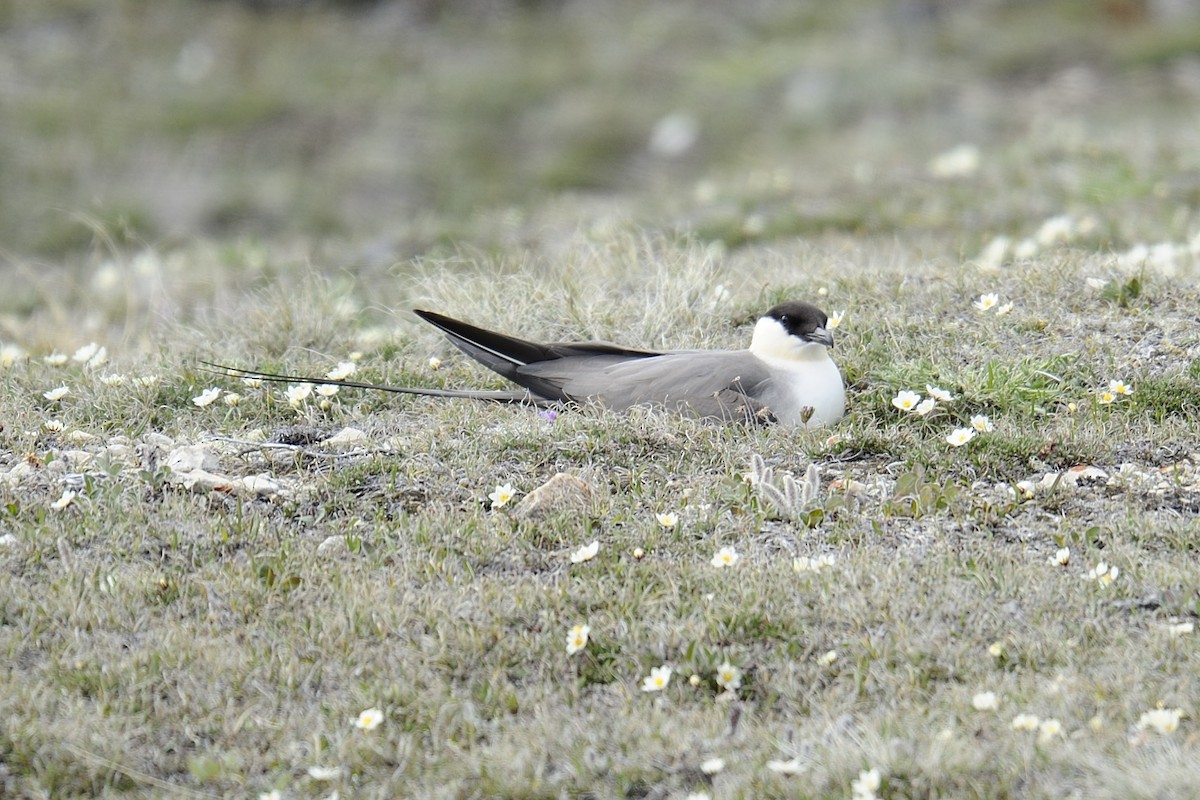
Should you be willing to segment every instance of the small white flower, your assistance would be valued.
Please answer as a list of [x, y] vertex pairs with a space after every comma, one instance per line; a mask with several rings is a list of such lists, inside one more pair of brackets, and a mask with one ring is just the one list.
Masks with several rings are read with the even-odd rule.
[[718, 666], [715, 678], [717, 684], [726, 690], [733, 691], [741, 687], [742, 673], [741, 669], [727, 661]]
[[930, 413], [934, 408], [937, 401], [932, 397], [928, 397], [919, 403], [913, 410], [913, 412], [920, 416], [924, 416]]
[[997, 641], [988, 646], [989, 655], [995, 658], [1000, 658], [1004, 653], [1004, 647], [1002, 642]]
[[1068, 547], [1064, 547], [1057, 550], [1054, 556], [1049, 559], [1049, 563], [1060, 566], [1067, 566], [1070, 562], [1070, 551]]
[[358, 729], [366, 731], [372, 731], [378, 727], [384, 720], [384, 715], [382, 711], [376, 707], [372, 707], [365, 710], [360, 713], [355, 721], [355, 725]]
[[225, 404], [231, 407], [235, 407], [239, 405], [243, 396], [235, 392], [226, 392], [223, 397]]
[[580, 563], [588, 561], [592, 559], [597, 555], [599, 548], [599, 544], [598, 540], [594, 540], [590, 544], [582, 546], [573, 552], [570, 557], [571, 563]]
[[981, 161], [980, 149], [975, 144], [965, 143], [956, 146], [932, 158], [927, 166], [929, 173], [935, 178], [948, 180], [953, 179], [968, 178], [972, 176], [978, 171]]
[[949, 402], [953, 400], [952, 394], [947, 390], [928, 384], [926, 384], [927, 393], [929, 397], [939, 402]]
[[956, 428], [951, 433], [946, 436], [947, 443], [954, 447], [959, 447], [964, 445], [971, 441], [976, 435], [975, 429], [970, 428]]
[[974, 302], [974, 305], [977, 310], [984, 312], [991, 310], [998, 304], [999, 300], [998, 295], [994, 293], [985, 293], [980, 295], [979, 299]]
[[972, 705], [976, 710], [985, 711], [993, 711], [997, 709], [999, 705], [999, 701], [995, 692], [988, 691], [975, 694], [972, 699]]
[[998, 306], [996, 309], [995, 315], [998, 317], [1004, 316], [1011, 312], [1014, 308], [1014, 302], [1008, 302]]
[[336, 780], [342, 775], [342, 768], [337, 766], [329, 767], [315, 765], [308, 767], [307, 773], [311, 779], [318, 781], [331, 781]]
[[43, 397], [47, 400], [54, 402], [62, 399], [70, 393], [70, 389], [65, 384], [43, 393]]
[[572, 655], [586, 647], [589, 640], [590, 626], [581, 623], [570, 628], [567, 635], [567, 640], [566, 651], [568, 655]]
[[1177, 638], [1183, 636], [1193, 633], [1194, 629], [1194, 623], [1189, 621], [1188, 622], [1174, 623], [1166, 625], [1165, 629], [1169, 636], [1173, 638]]
[[853, 780], [851, 785], [852, 791], [856, 800], [865, 800], [868, 798], [875, 798], [877, 792], [881, 786], [881, 776], [880, 771], [876, 768], [861, 771], [857, 779]]
[[491, 502], [491, 508], [496, 509], [501, 508], [508, 504], [516, 495], [516, 491], [511, 484], [506, 483], [502, 485], [497, 485], [493, 492], [490, 493], [488, 497]]
[[1108, 286], [1109, 282], [1107, 279], [1088, 277], [1086, 279], [1086, 283], [1092, 290], [1103, 290]]
[[336, 385], [328, 384], [319, 384], [315, 390], [317, 394], [324, 398], [331, 398], [338, 394], [340, 387]]
[[143, 375], [134, 378], [134, 383], [139, 386], [144, 388], [148, 388], [152, 387], [158, 383], [161, 378], [157, 375]]
[[659, 667], [651, 669], [650, 675], [644, 678], [641, 688], [643, 692], [651, 692], [660, 691], [666, 688], [670, 681], [673, 671], [671, 667], [665, 664]]
[[829, 554], [825, 554], [812, 557], [803, 556], [793, 559], [793, 569], [796, 573], [801, 574], [807, 572], [818, 572], [826, 568], [831, 567], [836, 563], [836, 557]]
[[986, 415], [973, 415], [970, 420], [970, 424], [972, 429], [979, 433], [985, 433], [994, 431], [994, 425]]
[[1013, 730], [1029, 732], [1037, 730], [1040, 723], [1039, 718], [1035, 715], [1022, 713], [1013, 718], [1011, 725]]
[[829, 650], [817, 658], [817, 664], [823, 667], [831, 666], [839, 657], [838, 651], [834, 650]]
[[341, 361], [332, 369], [326, 373], [326, 378], [330, 380], [337, 381], [345, 380], [355, 374], [357, 367], [353, 361]]
[[221, 389], [216, 387], [210, 387], [197, 396], [192, 398], [192, 403], [198, 407], [205, 407], [213, 403], [221, 395]]
[[1036, 256], [1040, 248], [1038, 243], [1032, 238], [1025, 238], [1016, 244], [1013, 250], [1013, 257], [1019, 260], [1026, 260]]
[[736, 564], [740, 557], [733, 547], [723, 547], [718, 550], [711, 560], [712, 565], [718, 568], [732, 567]]
[[825, 328], [829, 330], [837, 329], [844, 320], [846, 312], [845, 310], [833, 311], [829, 316]]
[[59, 420], [51, 419], [44, 422], [42, 426], [47, 432], [54, 433], [62, 432], [66, 426]]
[[665, 529], [670, 529], [675, 527], [678, 523], [678, 515], [672, 512], [665, 513], [656, 513], [656, 519], [659, 525]]
[[1129, 396], [1133, 394], [1133, 387], [1122, 380], [1114, 380], [1109, 381], [1108, 391], [1115, 395], [1120, 395]]
[[1043, 744], [1047, 743], [1062, 735], [1063, 731], [1062, 726], [1060, 721], [1054, 718], [1041, 721], [1039, 728], [1038, 742]]
[[259, 793], [258, 800], [282, 800], [283, 794], [278, 790], [270, 790], [272, 791]]
[[443, 363], [441, 359], [435, 356], [429, 358], [428, 365], [431, 370], [437, 371], [442, 367]]
[[1115, 581], [1119, 575], [1120, 571], [1118, 567], [1107, 565], [1104, 561], [1100, 562], [1083, 577], [1088, 580], [1096, 581], [1103, 586], [1107, 586]]
[[10, 368], [18, 361], [26, 357], [26, 351], [18, 345], [12, 344], [4, 344], [0, 346], [0, 368]]
[[53, 510], [64, 510], [73, 504], [77, 496], [76, 492], [69, 490], [65, 490], [59, 499], [55, 501], [50, 505]]
[[915, 392], [908, 390], [900, 390], [892, 400], [892, 405], [898, 409], [904, 411], [912, 411], [921, 400], [920, 396]]
[[1136, 727], [1140, 730], [1152, 729], [1160, 734], [1166, 735], [1175, 732], [1183, 715], [1182, 709], [1168, 709], [1161, 707], [1143, 713], [1140, 717]]
[[84, 363], [89, 362], [97, 356], [101, 354], [103, 348], [98, 344], [93, 342], [77, 349], [72, 358], [75, 362]]
[[56, 351], [44, 357], [43, 362], [48, 365], [57, 367], [66, 364], [68, 360], [68, 355]]
[[722, 771], [725, 767], [725, 761], [717, 756], [706, 760], [700, 764], [700, 771], [706, 775], [714, 775]]
[[794, 758], [786, 760], [770, 760], [765, 764], [768, 770], [777, 774], [788, 776], [794, 776], [804, 771], [806, 766], [797, 759]]
[[258, 388], [263, 385], [263, 381], [261, 378], [249, 377], [240, 378], [242, 383], [249, 388]]
[[112, 373], [100, 377], [99, 380], [103, 385], [111, 387], [124, 385], [127, 379], [125, 375], [117, 373]]
[[305, 400], [309, 398], [313, 389], [313, 385], [309, 383], [303, 383], [287, 387], [285, 397], [290, 406], [295, 408], [299, 408]]

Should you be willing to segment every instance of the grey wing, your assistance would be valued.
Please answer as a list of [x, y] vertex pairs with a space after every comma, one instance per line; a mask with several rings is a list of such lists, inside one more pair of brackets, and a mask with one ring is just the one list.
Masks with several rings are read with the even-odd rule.
[[770, 375], [764, 364], [747, 351], [679, 351], [656, 356], [635, 358], [607, 355], [568, 357], [519, 367], [520, 374], [577, 402], [594, 402], [615, 410], [624, 410], [636, 405], [657, 405], [675, 409], [700, 418], [757, 423], [774, 422], [774, 416], [760, 399], [769, 385]]

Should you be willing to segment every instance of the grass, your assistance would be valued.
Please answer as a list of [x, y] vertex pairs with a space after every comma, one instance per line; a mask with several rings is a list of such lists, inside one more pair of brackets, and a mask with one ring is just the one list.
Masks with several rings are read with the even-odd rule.
[[[880, 769], [882, 798], [1186, 797], [1193, 791], [1200, 689], [1196, 632], [1173, 635], [1171, 625], [1197, 620], [1200, 419], [1192, 121], [1179, 113], [1190, 27], [1151, 17], [1130, 38], [1118, 13], [1053, 2], [1045, 12], [966, 4], [922, 22], [867, 2], [821, 11], [751, 5], [726, 15], [680, 3], [641, 13], [568, 6], [510, 13], [486, 28], [453, 6], [413, 23], [403, 7], [249, 14], [238, 5], [122, 2], [101, 13], [72, 3], [0, 4], [6, 23], [50, 37], [93, 36], [107, 68], [79, 71], [80, 52], [12, 44], [43, 96], [10, 96], [4, 174], [12, 291], [0, 294], [0, 344], [14, 344], [0, 378], [0, 795], [17, 797], [235, 796], [344, 797], [845, 797], [862, 770]], [[426, 307], [539, 339], [600, 338], [651, 347], [743, 347], [758, 312], [792, 296], [846, 312], [834, 353], [850, 388], [847, 418], [826, 430], [720, 428], [641, 409], [623, 417], [589, 409], [543, 419], [532, 410], [344, 391], [324, 409], [200, 370], [200, 360], [319, 375], [357, 351], [359, 379], [449, 387], [502, 385], [407, 312]], [[523, 496], [561, 471], [593, 486], [591, 506], [527, 521], [487, 505], [493, 487], [511, 482]], [[188, 490], [165, 467], [172, 451], [200, 444], [230, 480], [266, 475], [280, 491]], [[668, 164], [644, 150], [655, 121], [681, 108], [699, 121], [699, 148]], [[782, 483], [816, 465], [818, 492], [790, 510], [743, 480], [757, 454]], [[191, 155], [170, 203], [144, 185], [129, 140], [148, 152]], [[952, 181], [929, 176], [929, 158], [965, 140], [980, 145], [979, 171]], [[180, 49], [198, 43], [234, 57], [190, 89], [178, 86]], [[924, 418], [897, 411], [891, 398], [931, 383], [955, 395]], [[997, 234], [1034, 242], [1030, 255], [989, 266], [979, 255]], [[1160, 705], [1185, 712], [1173, 734], [1138, 729], [1142, 714]], [[1019, 712], [1060, 721], [1063, 733], [1045, 740], [1010, 726]], [[108, 364], [46, 363], [93, 340], [108, 347]], [[981, 413], [996, 427], [956, 449], [944, 437]], [[1076, 222], [1068, 241], [1035, 243], [1045, 220], [1066, 213]], [[641, 680], [662, 663], [675, 668], [665, 692], [642, 693]], [[238, 406], [192, 404], [211, 385], [243, 395]], [[1108, 474], [1075, 486], [1053, 474], [1084, 463]], [[587, 648], [568, 657], [565, 633], [581, 622], [592, 628]], [[724, 694], [714, 676], [725, 661], [742, 671], [741, 687]], [[1004, 317], [972, 305], [985, 291], [1015, 305]], [[366, 438], [341, 450], [323, 440], [348, 426]], [[1111, 379], [1129, 381], [1133, 395], [1099, 403]], [[824, 555], [833, 566], [798, 574], [792, 560]], [[1178, 245], [1141, 260], [1127, 257], [1137, 243]], [[1111, 584], [1086, 577], [1101, 561], [1120, 570]], [[374, 732], [354, 727], [368, 707], [385, 715]], [[570, 553], [596, 539], [597, 557], [572, 565]], [[722, 546], [741, 557], [727, 570], [710, 563]], [[804, 768], [789, 778], [766, 767], [793, 758]], [[998, 710], [977, 711], [972, 698], [991, 690]], [[312, 766], [338, 767], [332, 781], [311, 778]], [[411, 149], [386, 144], [417, 130]], [[48, 196], [67, 216], [45, 217]]]

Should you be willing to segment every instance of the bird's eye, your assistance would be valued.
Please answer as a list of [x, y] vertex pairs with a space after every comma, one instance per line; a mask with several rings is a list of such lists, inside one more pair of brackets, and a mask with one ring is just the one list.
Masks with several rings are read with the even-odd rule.
[[790, 320], [788, 315], [784, 314], [779, 317], [779, 321], [785, 326], [789, 324]]

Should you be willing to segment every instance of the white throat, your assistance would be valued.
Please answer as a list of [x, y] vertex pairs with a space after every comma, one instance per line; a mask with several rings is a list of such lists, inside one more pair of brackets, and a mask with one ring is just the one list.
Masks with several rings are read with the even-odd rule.
[[749, 349], [751, 353], [767, 362], [806, 361], [829, 360], [828, 348], [819, 343], [807, 342], [789, 333], [778, 320], [770, 317], [762, 317], [756, 324]]

